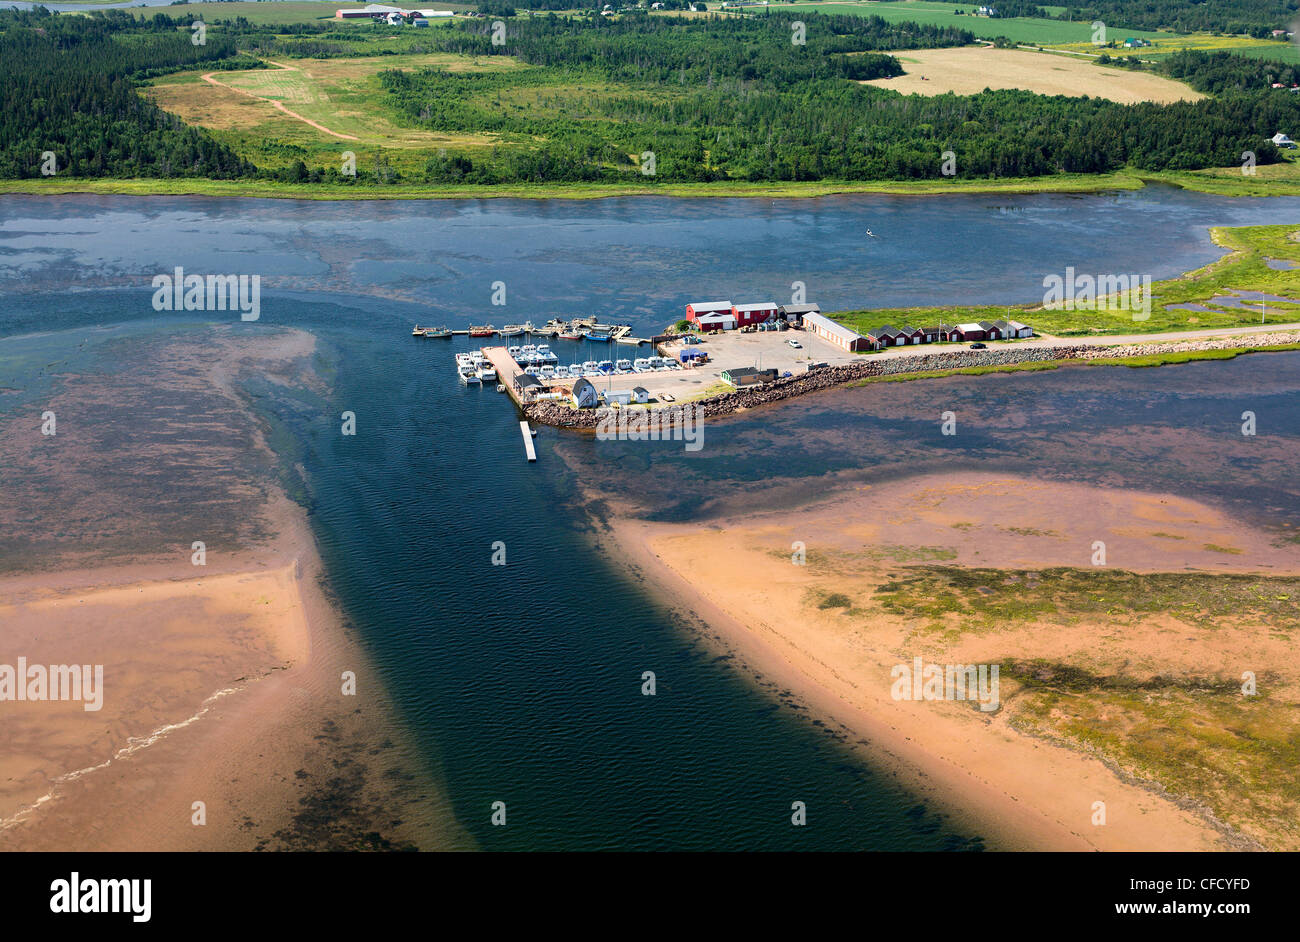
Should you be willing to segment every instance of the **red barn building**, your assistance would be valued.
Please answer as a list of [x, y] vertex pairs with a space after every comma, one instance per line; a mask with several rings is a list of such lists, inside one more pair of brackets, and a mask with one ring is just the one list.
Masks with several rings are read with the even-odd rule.
[[779, 307], [776, 303], [769, 301], [734, 305], [731, 312], [735, 318], [737, 327], [742, 327], [763, 322], [769, 318], [777, 315]]
[[735, 328], [736, 324], [731, 301], [720, 301], [718, 302], [694, 302], [686, 306], [686, 319], [702, 331], [709, 331]]

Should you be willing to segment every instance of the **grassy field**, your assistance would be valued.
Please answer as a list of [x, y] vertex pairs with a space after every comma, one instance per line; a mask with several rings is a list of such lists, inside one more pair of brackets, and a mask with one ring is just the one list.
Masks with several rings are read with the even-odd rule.
[[[1294, 64], [1300, 63], [1300, 48], [1291, 42], [1255, 39], [1242, 36], [1217, 36], [1206, 34], [1180, 35], [1164, 34], [1151, 38], [1154, 46], [1129, 49], [1120, 47], [1100, 49], [1085, 41], [1049, 45], [1056, 50], [1093, 55], [1104, 52], [1114, 58], [1135, 56], [1144, 60], [1157, 60], [1185, 49], [1205, 51], [1226, 51], [1249, 57], [1279, 61]], [[1119, 35], [1119, 40], [1139, 34], [1120, 30], [1111, 33], [1111, 39]]]
[[[190, 178], [150, 179], [61, 179], [57, 177], [0, 181], [0, 194], [60, 195], [65, 194], [184, 195], [332, 200], [491, 198], [592, 199], [640, 195], [671, 196], [703, 198], [809, 198], [858, 193], [910, 195], [1058, 192], [1085, 193], [1142, 188], [1142, 181], [1129, 173], [1102, 175], [1079, 175], [991, 180], [844, 182], [784, 182], [754, 183], [739, 181], [666, 184], [502, 184], [489, 187], [433, 184], [364, 184], [327, 187], [262, 180], [237, 181]], [[347, 149], [340, 140], [332, 154]]]
[[[1018, 43], [1047, 45], [1077, 43], [1090, 43], [1093, 34], [1091, 25], [1087, 23], [1031, 18], [999, 18], [977, 17], [973, 14], [978, 5], [936, 3], [925, 0], [898, 0], [894, 2], [876, 2], [847, 3], [836, 2], [781, 4], [771, 8], [775, 11], [812, 11], [845, 15], [868, 16], [876, 15], [892, 22], [915, 22], [966, 30], [981, 38], [1005, 37]], [[1123, 38], [1138, 37], [1154, 40], [1161, 37], [1172, 38], [1175, 34], [1136, 30], [1123, 31]]]
[[339, 59], [293, 59], [266, 69], [237, 72], [186, 72], [157, 79], [145, 92], [157, 105], [191, 123], [211, 130], [215, 136], [261, 166], [274, 168], [301, 159], [312, 165], [337, 163], [342, 150], [353, 150], [362, 166], [384, 148], [391, 163], [399, 169], [418, 169], [437, 148], [452, 147], [471, 153], [495, 143], [490, 135], [442, 133], [400, 126], [390, 119], [378, 75], [387, 69], [416, 69], [434, 67], [453, 72], [497, 72], [523, 68], [507, 57], [477, 58], [438, 53]]
[[[1127, 310], [1070, 311], [1044, 309], [1040, 302], [1014, 306], [979, 306], [882, 309], [845, 312], [833, 316], [861, 332], [884, 325], [948, 323], [1015, 318], [1032, 325], [1039, 332], [1063, 336], [1152, 333], [1166, 331], [1248, 326], [1260, 324], [1260, 294], [1300, 300], [1300, 269], [1271, 268], [1268, 262], [1300, 264], [1300, 232], [1295, 225], [1211, 229], [1214, 241], [1230, 251], [1225, 257], [1208, 266], [1177, 278], [1153, 283], [1151, 318], [1137, 322]], [[1300, 321], [1300, 303], [1269, 301], [1266, 306], [1268, 320], [1278, 323]], [[1239, 293], [1247, 306], [1238, 308], [1220, 301]], [[1188, 310], [1171, 306], [1187, 304], [1199, 305], [1205, 310]]]
[[[1294, 632], [1300, 599], [1300, 578], [1284, 576], [1048, 568], [1027, 571], [916, 564], [893, 574], [863, 610], [907, 619], [927, 642], [951, 647], [973, 638], [985, 638], [984, 647], [1021, 645], [1027, 632], [1046, 639], [1055, 632], [1120, 631], [1085, 652], [1062, 650], [1057, 656], [998, 656], [1004, 685], [1002, 701], [1012, 727], [1105, 756], [1132, 774], [1160, 784], [1173, 795], [1194, 796], [1220, 818], [1277, 847], [1293, 847], [1300, 836], [1295, 810], [1300, 807], [1300, 781], [1292, 774], [1300, 745], [1300, 708], [1296, 704], [1296, 674], [1289, 668], [1261, 673], [1259, 696], [1242, 697], [1240, 672], [1227, 653], [1236, 644], [1287, 644]], [[1208, 652], [1202, 668], [1185, 669], [1174, 655], [1160, 653], [1162, 634], [1197, 637]]]
[[1164, 103], [1181, 100], [1195, 100], [1206, 97], [1182, 83], [1146, 72], [1099, 66], [1092, 61], [1017, 49], [998, 49], [987, 46], [905, 51], [897, 54], [907, 73], [898, 78], [873, 80], [862, 83], [907, 94], [937, 95], [951, 92], [962, 95], [979, 93], [985, 89], [1022, 89], [1046, 95], [1093, 96], [1128, 104], [1145, 101]]

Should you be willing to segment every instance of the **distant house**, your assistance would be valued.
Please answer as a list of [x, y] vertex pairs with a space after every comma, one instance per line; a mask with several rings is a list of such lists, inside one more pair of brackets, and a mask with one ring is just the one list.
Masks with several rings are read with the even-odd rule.
[[842, 324], [832, 320], [819, 313], [808, 313], [803, 318], [804, 328], [816, 335], [848, 351], [857, 351], [871, 348], [872, 344], [868, 338]]
[[418, 28], [428, 28], [429, 25], [428, 20], [422, 17], [417, 17], [411, 20], [411, 26]]
[[737, 388], [741, 388], [773, 382], [777, 377], [777, 369], [760, 370], [753, 367], [742, 367], [723, 371], [721, 375], [723, 381]]
[[1287, 134], [1279, 132], [1272, 137], [1272, 143], [1280, 148], [1287, 149], [1296, 149], [1297, 145]]
[[997, 9], [991, 6], [979, 6], [975, 12], [975, 16], [994, 17], [998, 16], [998, 12]]
[[586, 378], [579, 378], [574, 383], [572, 390], [572, 403], [575, 408], [593, 408], [597, 406], [599, 401], [598, 389]]
[[992, 340], [998, 340], [1002, 339], [1003, 335], [1002, 329], [997, 326], [994, 322], [986, 321], [980, 321], [979, 326], [985, 331], [985, 339]]

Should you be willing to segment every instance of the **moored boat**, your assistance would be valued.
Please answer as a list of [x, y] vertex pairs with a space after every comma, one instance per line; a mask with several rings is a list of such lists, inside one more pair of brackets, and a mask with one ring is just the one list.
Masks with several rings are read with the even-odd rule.
[[488, 337], [493, 336], [496, 332], [495, 328], [490, 325], [483, 325], [471, 326], [469, 329], [469, 337]]

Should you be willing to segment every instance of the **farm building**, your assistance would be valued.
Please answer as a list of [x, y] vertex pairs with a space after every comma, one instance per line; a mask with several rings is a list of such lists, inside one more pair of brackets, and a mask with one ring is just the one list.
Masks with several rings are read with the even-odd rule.
[[735, 318], [737, 326], [746, 326], [763, 322], [777, 314], [779, 308], [775, 303], [770, 301], [734, 305], [731, 312]]
[[393, 25], [399, 25], [402, 19], [414, 22], [419, 19], [449, 18], [454, 15], [453, 11], [427, 10], [406, 10], [398, 7], [376, 4], [370, 4], [363, 8], [345, 9], [337, 9], [335, 15], [336, 19], [383, 19]]
[[742, 367], [723, 371], [721, 375], [722, 380], [737, 388], [760, 385], [772, 382], [777, 378], [777, 370], [773, 369], [760, 370], [753, 367]]
[[804, 328], [848, 351], [857, 351], [871, 348], [873, 344], [870, 340], [857, 332], [818, 313], [808, 313], [803, 318]]
[[793, 304], [789, 305], [783, 305], [779, 310], [779, 315], [789, 323], [794, 324], [800, 324], [805, 316], [809, 314], [820, 314], [820, 307], [816, 304], [802, 304], [798, 305]]
[[572, 401], [575, 408], [593, 408], [598, 405], [599, 397], [596, 387], [587, 378], [579, 378], [574, 382], [572, 392]]

